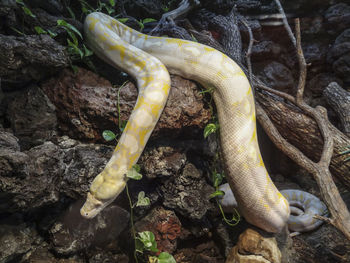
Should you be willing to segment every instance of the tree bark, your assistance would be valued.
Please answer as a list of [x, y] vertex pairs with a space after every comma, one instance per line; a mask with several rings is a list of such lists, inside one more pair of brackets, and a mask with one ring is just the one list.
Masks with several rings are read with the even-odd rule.
[[[299, 109], [293, 105], [285, 103], [284, 100], [273, 95], [268, 95], [264, 92], [258, 91], [256, 95], [257, 100], [266, 112], [271, 120], [282, 136], [288, 140], [292, 144], [299, 149], [314, 162], [318, 161], [321, 155], [323, 146], [323, 140], [318, 128], [317, 124], [314, 119], [306, 115]], [[345, 135], [330, 123], [328, 124], [330, 130], [334, 137], [334, 150], [330, 165], [330, 169], [333, 175], [337, 177], [344, 185], [350, 189], [350, 162], [344, 162], [347, 156], [345, 155], [340, 155], [340, 152], [344, 151], [349, 144], [350, 146], [350, 138]]]
[[323, 92], [323, 94], [326, 98], [329, 104], [337, 114], [342, 124], [344, 133], [349, 137], [350, 137], [350, 93], [345, 90], [335, 82], [331, 82]]

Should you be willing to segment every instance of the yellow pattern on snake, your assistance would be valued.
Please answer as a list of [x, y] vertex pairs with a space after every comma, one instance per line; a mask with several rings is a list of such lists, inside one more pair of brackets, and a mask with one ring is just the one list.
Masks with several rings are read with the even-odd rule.
[[125, 174], [137, 161], [142, 152], [149, 137], [157, 122], [166, 102], [170, 86], [170, 80], [168, 70], [173, 73], [198, 82], [207, 87], [215, 87], [213, 95], [217, 109], [220, 126], [220, 136], [227, 179], [233, 191], [238, 203], [239, 209], [248, 222], [269, 232], [278, 232], [286, 225], [290, 212], [288, 202], [277, 189], [269, 177], [261, 157], [256, 135], [255, 107], [253, 95], [248, 81], [244, 73], [237, 64], [224, 54], [210, 47], [190, 41], [161, 37], [152, 37], [133, 30], [107, 15], [96, 12], [87, 16], [84, 26], [85, 37], [88, 45], [97, 55], [113, 66], [123, 69], [137, 80], [139, 91], [138, 99], [126, 127], [110, 160], [104, 169], [93, 181], [85, 203], [81, 210], [81, 214], [87, 218], [92, 218], [115, 199], [124, 188], [127, 180]]

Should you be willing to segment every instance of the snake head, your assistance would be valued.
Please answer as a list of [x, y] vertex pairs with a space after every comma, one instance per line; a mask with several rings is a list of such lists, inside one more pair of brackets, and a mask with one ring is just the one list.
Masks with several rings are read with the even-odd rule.
[[99, 200], [93, 195], [89, 192], [87, 196], [87, 198], [83, 206], [80, 210], [81, 215], [85, 218], [90, 219], [94, 218], [97, 214], [98, 214], [107, 206], [111, 203], [113, 202], [116, 197], [114, 197], [110, 199], [101, 201], [102, 200]]

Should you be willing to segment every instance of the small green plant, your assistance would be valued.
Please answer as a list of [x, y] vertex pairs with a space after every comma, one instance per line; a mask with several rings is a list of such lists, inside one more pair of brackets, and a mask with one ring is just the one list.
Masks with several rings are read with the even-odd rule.
[[216, 123], [211, 123], [207, 124], [205, 128], [204, 129], [203, 135], [205, 139], [206, 138], [211, 134], [214, 133], [219, 129], [219, 125], [218, 122], [214, 122]]
[[79, 0], [79, 1], [81, 5], [81, 9], [82, 13], [86, 15], [93, 12], [103, 12], [105, 11], [109, 14], [107, 15], [113, 16], [116, 10], [115, 11], [115, 7], [116, 3], [115, 0], [109, 0], [107, 3], [99, 1], [97, 3], [97, 7], [95, 8], [90, 5], [87, 1], [83, 0]]
[[35, 26], [34, 29], [38, 35], [43, 34], [49, 34], [51, 38], [52, 37], [53, 38], [57, 36], [57, 33], [53, 32], [50, 30], [45, 30], [39, 26]]
[[[143, 253], [144, 251], [157, 252], [158, 252], [157, 245], [154, 234], [150, 231], [146, 231], [142, 232], [139, 232], [136, 238], [136, 245], [137, 243], [136, 251], [139, 253]], [[157, 256], [150, 256], [149, 258], [149, 262], [160, 263], [176, 263], [176, 262], [172, 255], [166, 252], [162, 252]]]
[[225, 193], [223, 191], [219, 190], [219, 186], [222, 182], [224, 177], [224, 175], [216, 172], [215, 170], [212, 174], [212, 179], [215, 190], [209, 197], [209, 199], [214, 198], [216, 198], [216, 202], [218, 206], [224, 221], [227, 224], [230, 226], [236, 226], [240, 221], [240, 215], [236, 209], [234, 209], [233, 214], [231, 219], [228, 219], [225, 214], [221, 205], [218, 199], [218, 198], [222, 197]]
[[142, 20], [137, 21], [139, 22], [138, 23], [140, 27], [140, 30], [141, 32], [144, 28], [146, 23], [158, 21], [156, 19], [150, 18], [146, 18]]
[[16, 0], [16, 3], [20, 5], [25, 14], [33, 18], [37, 17], [32, 13], [32, 12], [26, 5], [23, 1], [24, 0]]

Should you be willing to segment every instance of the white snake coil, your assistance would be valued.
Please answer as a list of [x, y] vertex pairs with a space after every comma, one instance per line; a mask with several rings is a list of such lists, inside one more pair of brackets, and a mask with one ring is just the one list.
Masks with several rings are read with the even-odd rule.
[[[292, 189], [287, 190], [282, 190], [281, 192], [285, 198], [289, 201], [291, 212], [291, 214], [287, 222], [289, 230], [295, 232], [304, 232], [313, 230], [320, 226], [324, 221], [315, 218], [315, 215], [320, 216], [328, 216], [328, 211], [326, 206], [320, 199], [313, 195], [304, 191]], [[237, 203], [235, 199], [234, 195], [228, 184], [224, 184], [219, 187], [219, 190], [223, 191], [226, 194], [219, 200], [225, 212], [231, 212], [237, 207]]]
[[244, 73], [238, 65], [224, 54], [208, 46], [186, 40], [149, 36], [136, 31], [126, 26], [114, 19], [102, 13], [92, 13], [85, 19], [84, 30], [88, 46], [99, 56], [111, 65], [122, 69], [128, 73], [136, 79], [139, 91], [137, 102], [113, 155], [102, 172], [93, 181], [85, 203], [81, 210], [83, 216], [89, 218], [93, 217], [114, 200], [124, 188], [126, 183], [126, 172], [136, 163], [142, 152], [149, 137], [157, 122], [166, 102], [170, 86], [170, 80], [168, 70], [173, 73], [198, 82], [207, 87], [215, 87], [213, 95], [216, 104], [220, 127], [220, 136], [227, 179], [238, 202], [239, 210], [248, 222], [269, 232], [279, 232], [285, 225], [289, 217], [290, 211], [288, 202], [275, 186], [268, 175], [261, 157], [257, 140], [254, 98], [248, 81]]

